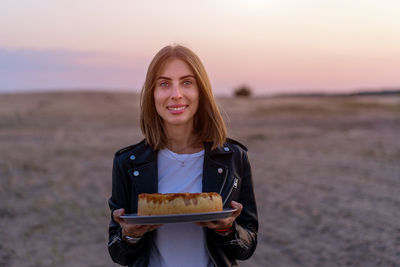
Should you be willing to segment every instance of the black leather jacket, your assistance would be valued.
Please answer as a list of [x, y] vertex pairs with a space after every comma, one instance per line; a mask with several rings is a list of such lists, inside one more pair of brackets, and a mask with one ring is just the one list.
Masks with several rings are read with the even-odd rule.
[[[221, 236], [211, 229], [205, 228], [206, 244], [210, 257], [216, 266], [238, 266], [237, 260], [244, 260], [250, 257], [255, 250], [257, 243], [258, 220], [252, 180], [251, 170], [245, 146], [229, 138], [224, 146], [213, 150], [210, 149], [210, 144], [205, 144], [204, 164], [203, 171], [202, 188], [203, 192], [218, 192], [222, 196], [224, 208], [230, 208], [230, 201], [235, 200], [243, 205], [243, 210], [234, 223], [234, 231], [227, 236]], [[111, 212], [116, 209], [124, 208], [126, 213], [137, 213], [137, 207], [138, 193], [158, 193], [158, 180], [157, 153], [144, 140], [138, 144], [122, 149], [115, 154], [112, 177], [112, 195], [109, 201]], [[112, 260], [122, 265], [137, 266], [148, 266], [150, 247], [154, 232], [147, 232], [136, 245], [130, 245], [121, 240], [121, 226], [113, 220], [112, 215], [109, 227], [109, 240], [108, 247]]]

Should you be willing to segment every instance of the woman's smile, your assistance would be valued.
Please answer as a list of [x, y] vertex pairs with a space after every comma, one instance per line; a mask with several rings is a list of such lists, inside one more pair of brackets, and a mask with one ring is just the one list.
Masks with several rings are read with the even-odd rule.
[[180, 114], [184, 112], [188, 106], [189, 105], [170, 105], [172, 106], [168, 106], [167, 109], [173, 114]]

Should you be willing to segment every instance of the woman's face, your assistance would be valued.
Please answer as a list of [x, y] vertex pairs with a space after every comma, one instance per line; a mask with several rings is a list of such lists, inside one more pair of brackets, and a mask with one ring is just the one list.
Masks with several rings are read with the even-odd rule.
[[175, 58], [168, 60], [156, 78], [156, 84], [154, 94], [155, 105], [157, 112], [163, 120], [164, 124], [167, 128], [171, 126], [187, 126], [192, 127], [194, 116], [198, 108], [199, 100], [199, 91], [194, 74], [188, 65], [180, 59]]

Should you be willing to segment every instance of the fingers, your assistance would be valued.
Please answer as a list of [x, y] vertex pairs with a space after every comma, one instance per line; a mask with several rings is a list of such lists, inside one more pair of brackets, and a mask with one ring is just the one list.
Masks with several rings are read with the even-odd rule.
[[240, 215], [243, 208], [243, 205], [242, 204], [235, 201], [231, 201], [231, 207], [237, 210], [231, 215], [236, 218]]
[[120, 209], [114, 210], [113, 212], [113, 216], [114, 220], [120, 224], [122, 224], [126, 222], [121, 218], [119, 217], [122, 216], [125, 212], [126, 211], [122, 208]]
[[231, 207], [237, 210], [229, 217], [224, 219], [214, 221], [202, 222], [196, 222], [196, 224], [200, 226], [205, 227], [216, 230], [219, 229], [224, 229], [232, 227], [233, 223], [236, 219], [241, 213], [243, 206], [241, 203], [235, 201], [231, 201]]
[[129, 224], [125, 224], [122, 228], [123, 234], [126, 235], [136, 237], [142, 236], [146, 233], [152, 231], [161, 226], [162, 225], [145, 225]]
[[231, 201], [231, 207], [233, 208], [241, 211], [243, 209], [243, 205], [240, 203], [235, 201]]
[[225, 229], [231, 227], [233, 223], [234, 219], [233, 217], [228, 217], [230, 218], [221, 219], [221, 220], [202, 222], [196, 222], [197, 225], [211, 229]]
[[123, 234], [125, 235], [137, 237], [144, 235], [145, 233], [156, 229], [157, 228], [161, 226], [162, 225], [142, 225], [132, 224], [126, 223], [124, 219], [120, 218], [125, 212], [126, 211], [122, 208], [113, 211], [113, 217], [115, 221], [119, 223], [122, 229]]
[[148, 231], [152, 231], [160, 227], [162, 225], [149, 225], [149, 227]]
[[138, 237], [143, 235], [147, 232], [152, 231], [156, 229], [162, 225], [158, 224], [160, 225], [148, 225], [132, 224], [126, 223], [123, 225], [121, 225], [122, 229], [123, 230], [125, 235]]

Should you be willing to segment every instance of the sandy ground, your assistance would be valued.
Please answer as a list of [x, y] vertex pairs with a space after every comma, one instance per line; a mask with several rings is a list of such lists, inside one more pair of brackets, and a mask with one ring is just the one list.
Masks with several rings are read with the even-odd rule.
[[[252, 164], [260, 223], [258, 248], [251, 260], [240, 262], [242, 266], [400, 266], [400, 97], [294, 98], [219, 99], [231, 136], [247, 144]], [[111, 187], [111, 168], [113, 153], [120, 148], [141, 140], [141, 134], [138, 125], [139, 105], [137, 95], [110, 93], [42, 93], [28, 94], [0, 95], [0, 266], [14, 267], [27, 266], [116, 266], [111, 262], [106, 248], [109, 214], [107, 203]]]

